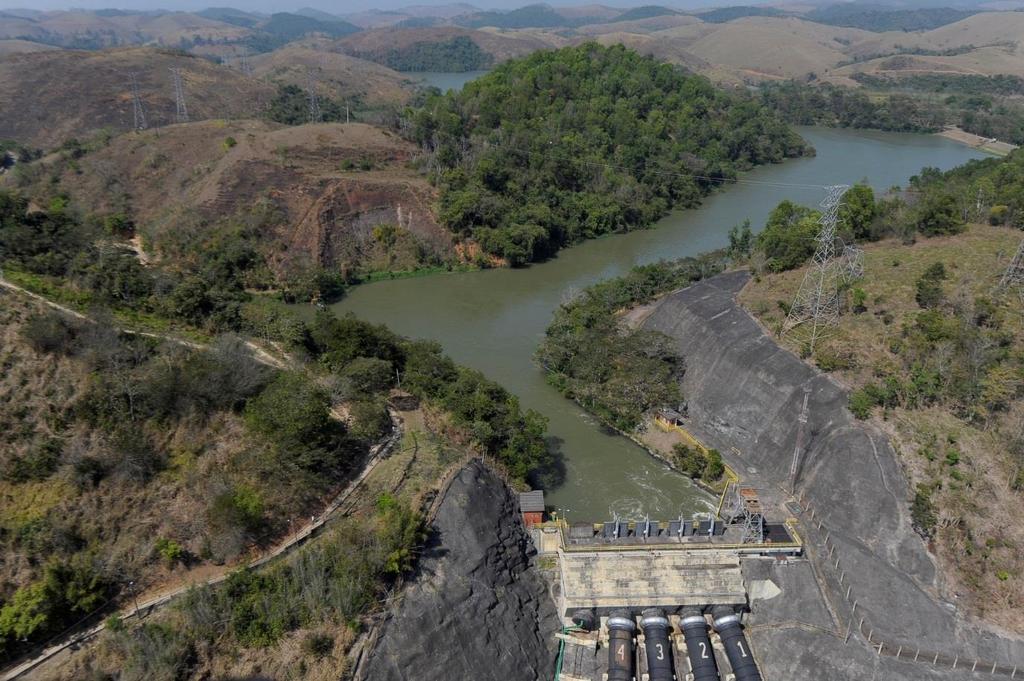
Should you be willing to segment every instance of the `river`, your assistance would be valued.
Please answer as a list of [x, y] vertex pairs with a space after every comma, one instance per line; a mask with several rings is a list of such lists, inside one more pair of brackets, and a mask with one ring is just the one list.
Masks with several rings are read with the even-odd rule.
[[866, 178], [876, 189], [904, 183], [925, 165], [947, 169], [982, 155], [978, 151], [937, 136], [810, 128], [798, 130], [817, 150], [817, 157], [792, 160], [745, 173], [743, 181], [772, 183], [735, 185], [706, 199], [700, 208], [672, 213], [651, 229], [589, 241], [561, 252], [557, 258], [528, 268], [492, 270], [380, 282], [358, 287], [334, 307], [338, 313], [351, 312], [408, 336], [435, 339], [455, 361], [480, 370], [518, 395], [523, 405], [538, 410], [550, 419], [549, 431], [556, 440], [566, 461], [566, 481], [559, 489], [546, 490], [547, 503], [566, 510], [569, 519], [600, 521], [617, 515], [633, 519], [645, 514], [664, 519], [707, 509], [711, 499], [684, 476], [675, 473], [628, 440], [602, 429], [587, 413], [549, 387], [531, 359], [555, 308], [573, 291], [622, 273], [633, 265], [694, 254], [726, 245], [729, 228], [747, 218], [759, 229], [774, 206], [784, 198], [815, 205], [824, 197], [823, 191], [783, 185], [851, 184]]

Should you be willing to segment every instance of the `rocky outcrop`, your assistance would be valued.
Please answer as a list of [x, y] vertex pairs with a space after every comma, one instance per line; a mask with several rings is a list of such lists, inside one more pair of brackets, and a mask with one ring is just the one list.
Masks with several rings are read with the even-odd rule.
[[556, 651], [553, 634], [560, 625], [543, 577], [530, 566], [534, 550], [520, 522], [516, 500], [503, 481], [481, 462], [473, 461], [460, 471], [445, 493], [432, 527], [432, 540], [421, 559], [417, 575], [405, 589], [401, 601], [384, 624], [377, 644], [360, 676], [375, 681], [397, 681], [414, 678], [419, 681], [472, 679], [476, 681], [531, 681], [553, 675]]

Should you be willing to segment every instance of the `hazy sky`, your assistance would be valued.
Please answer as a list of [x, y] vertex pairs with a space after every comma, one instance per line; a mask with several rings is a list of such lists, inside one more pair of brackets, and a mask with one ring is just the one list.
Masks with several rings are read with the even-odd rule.
[[[427, 5], [442, 5], [451, 3], [437, 0], [343, 0], [338, 2], [307, 0], [98, 0], [0, 0], [0, 9], [27, 8], [38, 10], [67, 9], [74, 7], [86, 9], [98, 9], [113, 8], [137, 10], [163, 9], [193, 11], [213, 6], [228, 6], [246, 10], [265, 12], [291, 11], [304, 7], [310, 7], [341, 15], [371, 9], [393, 9], [414, 4]], [[628, 7], [655, 4], [682, 9], [715, 5], [742, 4], [761, 4], [757, 1], [737, 0], [732, 3], [721, 0], [678, 0], [670, 2], [655, 2], [651, 0], [613, 0], [603, 4], [618, 7]], [[529, 4], [535, 0], [475, 0], [467, 4], [486, 9], [509, 9]], [[547, 4], [564, 6], [596, 3], [600, 0], [582, 0], [575, 2], [549, 0]]]

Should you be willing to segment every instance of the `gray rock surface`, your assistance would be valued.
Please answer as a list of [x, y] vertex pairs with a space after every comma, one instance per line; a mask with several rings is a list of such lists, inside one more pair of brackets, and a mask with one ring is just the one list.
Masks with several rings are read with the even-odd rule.
[[433, 525], [433, 538], [420, 562], [418, 573], [405, 589], [399, 604], [386, 623], [375, 650], [371, 653], [364, 678], [379, 681], [414, 679], [418, 681], [530, 681], [551, 678], [554, 671], [556, 651], [554, 635], [560, 625], [544, 579], [530, 566], [534, 550], [518, 518], [517, 501], [501, 479], [478, 460], [461, 470], [445, 493]]
[[[844, 585], [828, 581], [828, 565], [816, 564], [818, 582], [810, 569], [798, 580], [789, 575], [782, 596], [754, 604], [750, 623], [763, 633], [752, 635], [770, 644], [764, 655], [766, 668], [779, 672], [768, 677], [809, 679], [934, 678], [932, 670], [870, 655], [866, 645], [857, 650], [834, 637], [849, 626], [850, 610], [842, 597], [849, 586], [858, 601], [857, 619], [864, 617], [879, 639], [959, 655], [1024, 666], [1022, 642], [968, 625], [940, 595], [940, 579], [924, 544], [910, 526], [910, 489], [897, 459], [886, 438], [849, 414], [846, 391], [792, 354], [780, 348], [734, 300], [750, 276], [745, 272], [730, 272], [701, 282], [663, 298], [644, 323], [645, 328], [658, 330], [675, 339], [688, 364], [683, 386], [695, 432], [727, 457], [747, 484], [778, 490], [786, 485], [798, 430], [798, 420], [805, 389], [810, 391], [810, 411], [798, 486], [821, 518], [846, 572]], [[836, 672], [811, 674], [812, 661], [826, 659]], [[834, 635], [816, 634], [814, 626], [832, 630]], [[958, 678], [948, 671], [937, 678]], [[812, 541], [820, 538], [805, 528]]]

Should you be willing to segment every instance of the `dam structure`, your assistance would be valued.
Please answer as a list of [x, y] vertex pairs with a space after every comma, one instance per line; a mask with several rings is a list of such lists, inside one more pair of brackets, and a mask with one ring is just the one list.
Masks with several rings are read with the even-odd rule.
[[741, 559], [798, 560], [804, 550], [793, 520], [772, 523], [772, 511], [783, 512], [772, 504], [763, 504], [757, 490], [728, 481], [723, 490], [717, 512], [690, 519], [587, 522], [570, 523], [558, 518], [546, 521], [536, 513], [540, 503], [537, 491], [520, 496], [521, 513], [541, 556], [558, 558], [557, 611], [563, 622], [556, 678], [560, 681], [672, 681], [676, 679], [761, 681], [754, 653], [743, 632], [742, 613], [748, 609], [749, 597]]

